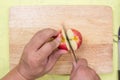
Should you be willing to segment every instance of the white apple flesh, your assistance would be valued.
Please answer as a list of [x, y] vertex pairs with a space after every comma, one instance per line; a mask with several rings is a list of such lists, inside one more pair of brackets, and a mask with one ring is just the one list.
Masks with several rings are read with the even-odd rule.
[[60, 49], [69, 50], [70, 49], [68, 43], [68, 42], [65, 36], [65, 32], [63, 31], [64, 30], [60, 31], [59, 35], [57, 36], [61, 38], [61, 43], [58, 48]]
[[[80, 46], [82, 42], [82, 37], [80, 32], [74, 29], [68, 29], [67, 32], [68, 37], [71, 45], [73, 49], [73, 50], [77, 50]], [[62, 40], [60, 45], [59, 48], [60, 49], [69, 50], [70, 49], [68, 43], [68, 42], [65, 36], [65, 32], [62, 30], [59, 35], [59, 38], [60, 36]]]

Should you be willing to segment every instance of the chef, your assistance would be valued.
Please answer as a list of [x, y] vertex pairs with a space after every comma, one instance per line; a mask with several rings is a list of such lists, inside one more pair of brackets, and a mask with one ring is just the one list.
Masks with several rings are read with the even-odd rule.
[[[57, 38], [52, 41], [46, 42], [47, 40], [53, 36], [57, 35], [59, 33], [55, 30], [51, 29], [44, 29], [36, 33], [33, 37], [25, 47], [23, 51], [23, 53], [19, 63], [16, 67], [3, 77], [2, 80], [34, 80], [38, 78], [43, 76], [51, 70], [57, 61], [60, 57], [62, 55], [68, 52], [65, 50], [60, 49], [56, 50], [56, 49], [60, 44], [61, 41], [60, 38]], [[86, 60], [84, 59], [79, 59], [79, 61], [77, 63], [73, 62], [73, 65], [72, 70], [70, 76], [70, 80], [100, 80], [100, 78], [94, 70], [89, 67]]]

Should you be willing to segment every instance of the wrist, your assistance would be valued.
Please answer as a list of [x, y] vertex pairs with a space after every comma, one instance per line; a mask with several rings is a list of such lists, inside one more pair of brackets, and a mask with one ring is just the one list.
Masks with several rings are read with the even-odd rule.
[[15, 68], [15, 72], [19, 80], [29, 80], [27, 79], [18, 72], [17, 68]]
[[15, 68], [11, 70], [8, 74], [4, 76], [1, 80], [28, 80], [22, 76], [17, 70], [16, 68]]
[[29, 70], [27, 70], [25, 66], [18, 64], [16, 68], [16, 70], [19, 74], [21, 76], [26, 80], [35, 80], [35, 78], [30, 74]]
[[16, 71], [18, 74], [20, 76], [25, 79], [22, 80], [33, 80], [35, 79], [31, 79], [27, 74], [26, 70], [22, 67], [19, 65], [17, 65], [16, 70]]

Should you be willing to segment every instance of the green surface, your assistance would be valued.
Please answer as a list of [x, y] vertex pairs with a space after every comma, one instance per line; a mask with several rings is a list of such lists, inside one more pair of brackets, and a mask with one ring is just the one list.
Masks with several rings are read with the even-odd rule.
[[[0, 0], [0, 78], [4, 76], [9, 70], [9, 36], [8, 32], [9, 34], [8, 26], [9, 12], [9, 8], [13, 6], [19, 6], [26, 5], [24, 6], [29, 5], [31, 6], [36, 5], [102, 5], [111, 6], [113, 10], [113, 24], [114, 22], [113, 29], [113, 34], [116, 35], [117, 35], [118, 28], [120, 21], [120, 1], [118, 0]], [[117, 43], [114, 43], [113, 46], [113, 72], [108, 74], [99, 74], [102, 80], [117, 80], [117, 67], [118, 63], [117, 65], [118, 57], [117, 59], [118, 54]], [[39, 80], [69, 80], [69, 76], [52, 75], [47, 75], [43, 77]], [[114, 36], [115, 40], [117, 40], [116, 36], [115, 38]]]

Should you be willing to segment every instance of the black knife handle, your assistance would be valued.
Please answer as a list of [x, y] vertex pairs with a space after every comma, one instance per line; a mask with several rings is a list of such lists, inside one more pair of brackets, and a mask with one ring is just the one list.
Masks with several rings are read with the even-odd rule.
[[120, 80], [120, 70], [118, 70], [118, 80]]

